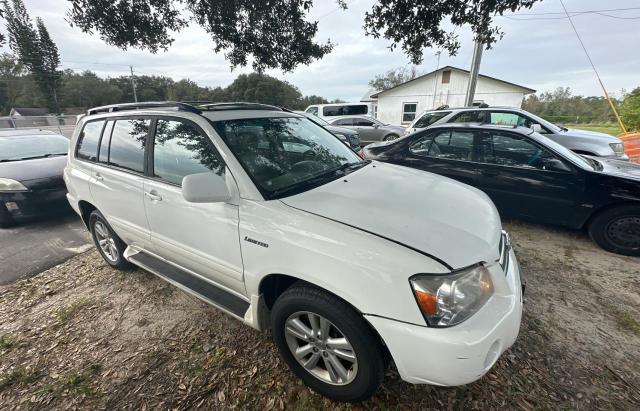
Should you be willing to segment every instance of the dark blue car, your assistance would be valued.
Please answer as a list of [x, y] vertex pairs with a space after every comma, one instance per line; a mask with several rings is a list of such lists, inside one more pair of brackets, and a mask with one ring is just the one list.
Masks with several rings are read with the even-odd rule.
[[28, 220], [38, 216], [52, 214], [70, 209], [66, 196], [67, 191], [63, 178], [63, 170], [66, 164], [69, 140], [63, 136], [48, 131], [38, 130], [11, 130], [9, 131], [0, 131], [0, 227], [8, 227], [18, 222]]

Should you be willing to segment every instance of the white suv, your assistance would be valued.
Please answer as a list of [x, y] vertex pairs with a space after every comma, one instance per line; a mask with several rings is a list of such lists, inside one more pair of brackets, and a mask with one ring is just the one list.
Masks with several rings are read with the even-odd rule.
[[399, 166], [362, 160], [336, 137], [303, 116], [276, 107], [244, 103], [193, 106], [181, 103], [148, 103], [94, 108], [79, 123], [73, 137], [65, 176], [69, 201], [88, 227], [104, 260], [120, 270], [136, 265], [155, 274], [260, 331], [270, 328], [278, 349], [295, 374], [316, 391], [338, 401], [361, 401], [374, 393], [391, 358], [405, 382], [450, 386], [470, 383], [485, 374], [518, 336], [522, 309], [522, 277], [514, 254], [493, 203], [480, 191], [444, 177]]

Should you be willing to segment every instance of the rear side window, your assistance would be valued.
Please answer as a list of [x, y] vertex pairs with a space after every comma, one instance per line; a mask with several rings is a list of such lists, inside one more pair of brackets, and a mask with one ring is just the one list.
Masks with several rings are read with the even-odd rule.
[[146, 138], [149, 131], [150, 120], [146, 119], [117, 119], [112, 131], [109, 155], [109, 164], [128, 170], [142, 173], [144, 170], [144, 153], [146, 142]]
[[77, 146], [76, 157], [82, 159], [92, 161], [96, 161], [97, 157], [99, 141], [105, 121], [93, 121], [85, 124], [79, 137]]
[[181, 185], [183, 177], [188, 175], [213, 171], [219, 174], [224, 173], [224, 163], [214, 148], [209, 142], [207, 137], [197, 128], [189, 123], [176, 120], [158, 120], [156, 128], [154, 147], [153, 170], [154, 176], [173, 184]]
[[339, 106], [323, 106], [323, 116], [331, 116], [354, 115], [364, 115], [368, 113], [368, 105], [343, 105]]
[[485, 111], [467, 111], [459, 114], [453, 118], [450, 122], [455, 123], [470, 123], [468, 122], [477, 123], [485, 123]]
[[439, 112], [430, 112], [426, 113], [419, 118], [413, 126], [415, 128], [425, 128], [433, 124], [451, 113], [447, 111], [443, 112], [437, 111]]

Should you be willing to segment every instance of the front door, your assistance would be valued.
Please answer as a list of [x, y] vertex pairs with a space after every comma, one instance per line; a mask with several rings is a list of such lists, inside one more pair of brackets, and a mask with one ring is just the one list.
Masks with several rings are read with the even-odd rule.
[[369, 143], [374, 142], [382, 140], [381, 139], [380, 133], [376, 127], [374, 122], [365, 118], [354, 117], [353, 120], [353, 129], [357, 131], [359, 135], [361, 142]]
[[[152, 251], [164, 258], [204, 277], [211, 281], [244, 295], [243, 270], [238, 234], [239, 210], [237, 203], [237, 190], [233, 179], [213, 144], [200, 127], [188, 120], [168, 117], [157, 119], [154, 136], [153, 153], [149, 162], [148, 178], [144, 183], [144, 203], [151, 233]], [[182, 196], [181, 187], [183, 176], [204, 172], [212, 172], [225, 175], [236, 198], [236, 204], [226, 203], [189, 203]]]
[[149, 241], [149, 231], [143, 203], [143, 189], [145, 148], [150, 128], [151, 120], [143, 118], [119, 118], [114, 121], [108, 121], [103, 132], [97, 161], [93, 168], [90, 190], [95, 203], [108, 222], [125, 243], [145, 247]]
[[533, 219], [537, 221], [558, 224], [565, 224], [573, 211], [579, 198], [581, 183], [573, 168], [548, 150], [522, 135], [503, 131], [491, 131], [483, 133], [479, 141], [478, 186], [489, 195], [501, 212], [508, 215]]
[[424, 170], [445, 176], [473, 186], [477, 185], [477, 167], [474, 161], [474, 132], [462, 130], [445, 130], [443, 131], [426, 131], [408, 146], [408, 153], [400, 155], [394, 162], [403, 165]]

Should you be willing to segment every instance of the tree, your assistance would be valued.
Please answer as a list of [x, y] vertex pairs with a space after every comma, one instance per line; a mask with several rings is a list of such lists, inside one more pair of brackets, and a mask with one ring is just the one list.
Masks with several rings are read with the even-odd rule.
[[51, 38], [42, 20], [38, 18], [34, 29], [30, 17], [22, 0], [13, 0], [10, 6], [8, 2], [4, 2], [6, 16], [8, 37], [11, 49], [16, 53], [20, 62], [30, 71], [44, 96], [46, 96], [50, 107], [60, 113], [57, 95], [57, 90], [61, 74], [58, 68], [60, 61], [57, 47]]
[[239, 75], [225, 90], [227, 101], [236, 101], [255, 102], [287, 107], [299, 108], [299, 102], [302, 96], [299, 90], [294, 86], [289, 83], [267, 75], [258, 73], [252, 73]]
[[[504, 35], [500, 28], [493, 25], [493, 17], [507, 11], [514, 12], [522, 8], [531, 8], [538, 0], [426, 0], [422, 1], [408, 0], [379, 0], [365, 16], [365, 29], [367, 34], [377, 38], [381, 36], [392, 41], [391, 50], [399, 44], [413, 64], [421, 64], [424, 48], [443, 48], [454, 56], [460, 47], [460, 41], [455, 33], [455, 29], [466, 24], [470, 25], [475, 39], [489, 48]], [[453, 25], [451, 31], [443, 26], [449, 22]]]
[[385, 73], [380, 75], [376, 75], [374, 79], [369, 82], [369, 86], [378, 91], [386, 90], [413, 79], [419, 76], [420, 74], [415, 66], [409, 67], [401, 67], [388, 71]]
[[630, 93], [626, 95], [623, 102], [621, 106], [621, 115], [624, 123], [628, 130], [629, 131], [640, 131], [640, 86]]
[[[131, 47], [147, 49], [155, 53], [161, 49], [166, 50], [173, 42], [172, 33], [180, 31], [193, 22], [204, 28], [211, 37], [214, 52], [224, 52], [232, 67], [251, 65], [258, 73], [267, 68], [278, 68], [289, 72], [300, 64], [307, 64], [328, 54], [334, 46], [330, 40], [320, 43], [313, 40], [317, 33], [317, 21], [308, 21], [307, 17], [313, 5], [313, 0], [109, 0], [69, 0], [73, 4], [68, 14], [69, 21], [87, 33], [98, 32], [106, 43], [125, 49]], [[423, 50], [428, 47], [442, 47], [454, 55], [461, 46], [454, 31], [456, 27], [469, 24], [476, 38], [489, 47], [504, 35], [501, 29], [493, 24], [493, 16], [509, 11], [514, 12], [522, 8], [530, 8], [537, 0], [378, 0], [365, 17], [365, 34], [377, 37], [381, 36], [392, 41], [391, 49], [399, 45], [415, 65], [421, 63]], [[347, 9], [347, 0], [336, 0], [339, 8]], [[450, 21], [455, 27], [450, 31], [443, 26]]]

